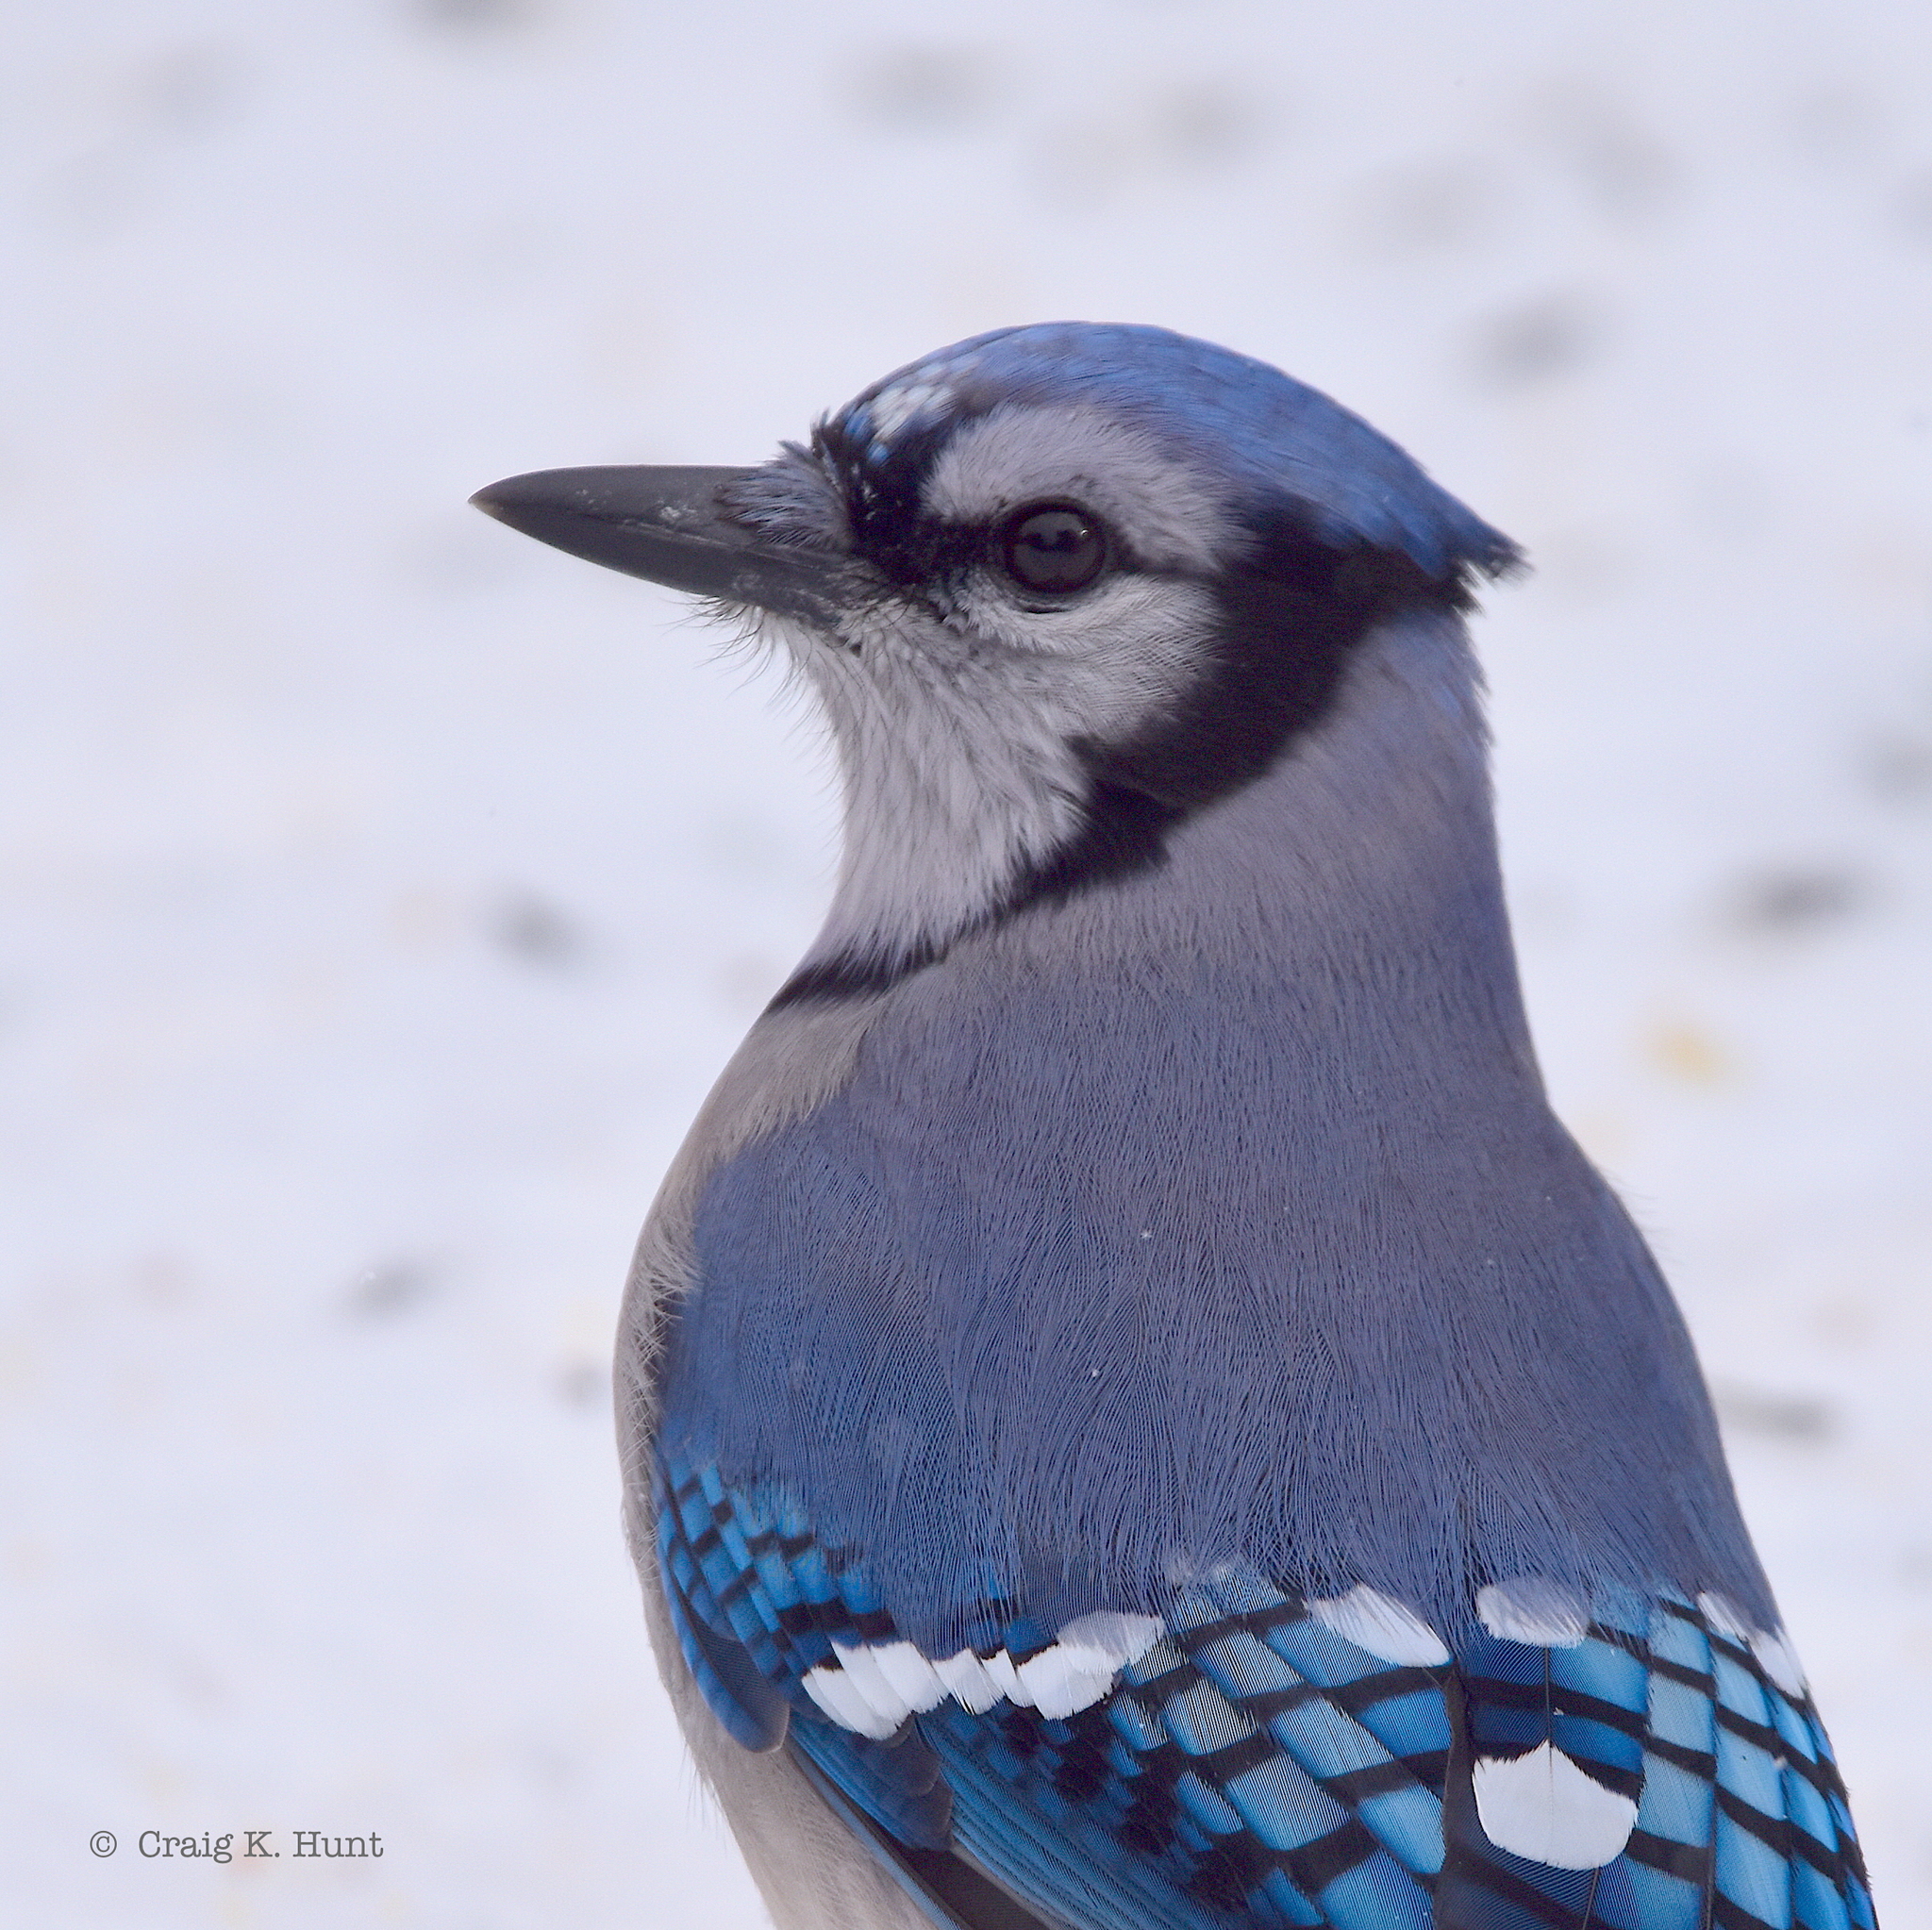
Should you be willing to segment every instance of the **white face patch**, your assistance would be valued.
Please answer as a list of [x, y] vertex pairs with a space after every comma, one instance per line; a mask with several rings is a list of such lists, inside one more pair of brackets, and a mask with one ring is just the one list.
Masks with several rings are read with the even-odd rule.
[[1573, 1591], [1541, 1576], [1511, 1577], [1479, 1590], [1475, 1602], [1477, 1616], [1491, 1634], [1501, 1639], [1535, 1646], [1570, 1648], [1580, 1645], [1587, 1638], [1591, 1619], [1587, 1604]]
[[1434, 1668], [1448, 1664], [1451, 1654], [1436, 1633], [1407, 1607], [1363, 1584], [1341, 1596], [1307, 1602], [1309, 1615], [1363, 1651], [1397, 1665]]
[[1098, 1610], [1063, 1625], [1053, 1644], [1017, 1666], [1004, 1648], [986, 1657], [969, 1648], [939, 1660], [928, 1659], [910, 1642], [852, 1646], [836, 1643], [837, 1664], [821, 1664], [804, 1675], [803, 1686], [815, 1704], [840, 1726], [880, 1741], [893, 1736], [911, 1715], [930, 1710], [949, 1696], [971, 1713], [980, 1714], [1005, 1700], [1051, 1719], [1063, 1719], [1104, 1699], [1111, 1690], [1120, 1670], [1148, 1653], [1163, 1631], [1158, 1618]]
[[[1212, 664], [1220, 607], [1206, 581], [1242, 541], [1216, 486], [1144, 430], [1090, 408], [1007, 406], [958, 428], [935, 458], [924, 486], [923, 514], [991, 538], [1005, 514], [1029, 500], [1076, 501], [1104, 521], [1114, 538], [1111, 565], [1089, 591], [1061, 596], [1027, 592], [991, 556], [912, 594], [881, 581], [840, 617], [835, 638], [774, 617], [763, 621], [818, 690], [838, 745], [844, 788], [845, 850], [833, 907], [806, 966], [838, 960], [888, 971], [945, 945], [998, 907], [1023, 877], [1061, 852], [1083, 829], [1091, 783], [1087, 748], [1129, 743], [1174, 714], [1181, 697]], [[866, 432], [880, 442], [916, 418], [942, 411], [966, 365], [950, 363], [905, 377], [867, 405]], [[787, 528], [833, 539], [835, 496], [829, 477], [823, 506], [802, 486], [786, 496]]]
[[923, 506], [927, 515], [956, 525], [986, 525], [1030, 501], [1068, 501], [1090, 509], [1115, 532], [1139, 564], [1147, 569], [1208, 574], [1224, 562], [1239, 536], [1222, 495], [1202, 474], [1163, 450], [1151, 434], [1093, 408], [1072, 406], [1038, 407], [1009, 404], [959, 429], [941, 451], [924, 484]]
[[1553, 1868], [1577, 1870], [1601, 1868], [1613, 1860], [1624, 1848], [1639, 1814], [1636, 1803], [1598, 1783], [1563, 1752], [1547, 1742], [1517, 1758], [1481, 1758], [1474, 1765], [1473, 1779], [1478, 1817], [1484, 1833], [1497, 1848]]
[[1065, 607], [1029, 613], [980, 583], [950, 622], [905, 603], [882, 601], [847, 621], [842, 650], [808, 632], [799, 635], [791, 653], [819, 692], [840, 750], [845, 794], [845, 845], [838, 892], [814, 957], [855, 955], [889, 965], [953, 938], [998, 904], [1029, 867], [1046, 861], [1080, 831], [1091, 780], [1074, 744], [1124, 740], [1172, 707], [1207, 649], [1216, 613], [1210, 593], [1191, 582], [1123, 574]]

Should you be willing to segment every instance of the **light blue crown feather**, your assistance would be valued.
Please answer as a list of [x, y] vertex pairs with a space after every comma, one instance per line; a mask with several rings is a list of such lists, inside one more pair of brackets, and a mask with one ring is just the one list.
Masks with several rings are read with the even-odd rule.
[[865, 390], [824, 426], [874, 472], [881, 472], [965, 422], [1003, 406], [1088, 404], [1145, 426], [1173, 447], [1193, 451], [1212, 473], [1240, 482], [1257, 504], [1279, 500], [1294, 505], [1314, 533], [1340, 545], [1362, 543], [1401, 551], [1430, 575], [1444, 576], [1460, 565], [1494, 575], [1519, 561], [1516, 546], [1439, 487], [1402, 448], [1327, 396], [1266, 364], [1208, 342], [1147, 325], [1051, 323], [991, 331], [919, 359]]

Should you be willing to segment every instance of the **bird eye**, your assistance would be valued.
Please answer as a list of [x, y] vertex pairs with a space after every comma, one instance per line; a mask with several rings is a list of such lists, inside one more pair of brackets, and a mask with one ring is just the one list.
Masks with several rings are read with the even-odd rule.
[[1001, 557], [1008, 573], [1023, 587], [1036, 591], [1071, 592], [1086, 589], [1098, 576], [1107, 559], [1107, 543], [1101, 525], [1085, 511], [1071, 505], [1035, 505], [1015, 513], [1004, 526], [1001, 538]]

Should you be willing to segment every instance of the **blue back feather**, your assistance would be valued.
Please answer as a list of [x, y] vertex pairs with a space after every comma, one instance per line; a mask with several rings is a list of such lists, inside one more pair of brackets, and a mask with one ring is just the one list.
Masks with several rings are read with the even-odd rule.
[[996, 939], [916, 980], [866, 1042], [853, 1082], [824, 1107], [729, 1160], [706, 1189], [696, 1223], [700, 1282], [671, 1334], [663, 1438], [676, 1456], [799, 1483], [825, 1538], [859, 1547], [913, 1639], [957, 1647], [989, 1569], [1055, 1622], [1100, 1606], [1160, 1612], [1171, 1571], [1240, 1554], [1313, 1595], [1365, 1582], [1466, 1633], [1475, 1588], [1508, 1574], [1720, 1589], [1766, 1626], [1775, 1621], [1722, 1472], [1714, 1432], [1682, 1327], [1639, 1236], [1546, 1108], [1526, 1066], [1499, 1079], [1497, 1027], [1481, 984], [1401, 985], [1365, 957], [1360, 990], [1184, 965], [1095, 985], [1072, 959], [1059, 980], [998, 969]]

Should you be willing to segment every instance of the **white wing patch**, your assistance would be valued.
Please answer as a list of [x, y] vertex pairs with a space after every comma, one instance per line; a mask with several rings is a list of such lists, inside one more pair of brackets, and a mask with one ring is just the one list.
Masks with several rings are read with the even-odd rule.
[[1748, 1646], [1763, 1670], [1786, 1695], [1801, 1703], [1809, 1693], [1803, 1668], [1786, 1632], [1781, 1628], [1767, 1631], [1754, 1628], [1726, 1599], [1709, 1591], [1698, 1595], [1697, 1604], [1712, 1629], [1738, 1644]]
[[892, 1737], [911, 1715], [928, 1711], [949, 1696], [971, 1713], [980, 1714], [1005, 1700], [1059, 1720], [1099, 1702], [1109, 1692], [1120, 1670], [1150, 1650], [1164, 1630], [1158, 1618], [1100, 1610], [1064, 1624], [1053, 1644], [1016, 1666], [1005, 1648], [984, 1656], [968, 1648], [935, 1661], [908, 1642], [849, 1646], [834, 1643], [839, 1661], [815, 1667], [803, 1677], [803, 1686], [816, 1705], [840, 1726], [880, 1741]]
[[1546, 1743], [1517, 1758], [1483, 1758], [1474, 1765], [1473, 1778], [1477, 1812], [1484, 1832], [1496, 1847], [1550, 1867], [1571, 1870], [1599, 1869], [1623, 1853], [1638, 1816], [1637, 1804], [1599, 1784], [1554, 1744]]
[[1750, 1627], [1743, 1618], [1726, 1599], [1707, 1590], [1697, 1597], [1697, 1606], [1713, 1630], [1736, 1642], [1748, 1643], [1751, 1633]]
[[1016, 1672], [1041, 1716], [1058, 1720], [1102, 1699], [1110, 1689], [1119, 1670], [1143, 1656], [1163, 1633], [1163, 1624], [1157, 1618], [1097, 1610], [1063, 1625], [1053, 1647], [1021, 1666]]
[[1573, 1591], [1541, 1576], [1511, 1577], [1478, 1590], [1475, 1603], [1478, 1618], [1491, 1634], [1501, 1639], [1540, 1647], [1574, 1647], [1586, 1640], [1590, 1623], [1589, 1606]]
[[[990, 1672], [986, 1664], [970, 1648], [931, 1664], [945, 1692], [971, 1714], [983, 1713], [1007, 1697], [1007, 1688]], [[805, 1678], [808, 1690], [811, 1691], [812, 1676], [824, 1672], [821, 1668]]]
[[1365, 1652], [1397, 1665], [1434, 1668], [1449, 1663], [1450, 1653], [1435, 1631], [1404, 1606], [1362, 1584], [1341, 1596], [1307, 1602], [1307, 1612], [1315, 1619]]
[[1750, 1645], [1757, 1659], [1778, 1688], [1794, 1702], [1802, 1703], [1808, 1697], [1808, 1688], [1803, 1669], [1788, 1637], [1782, 1629], [1771, 1632], [1754, 1631], [1750, 1638]]

